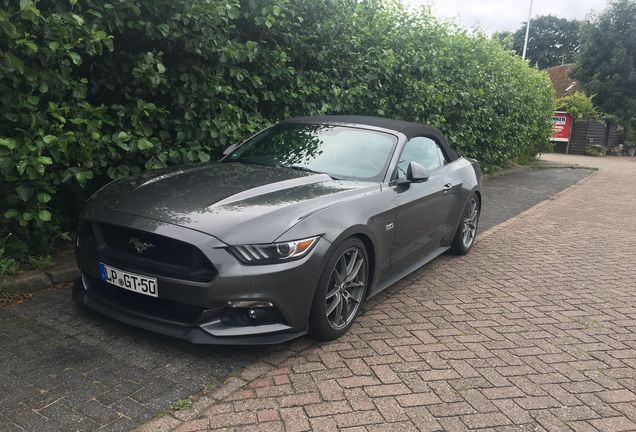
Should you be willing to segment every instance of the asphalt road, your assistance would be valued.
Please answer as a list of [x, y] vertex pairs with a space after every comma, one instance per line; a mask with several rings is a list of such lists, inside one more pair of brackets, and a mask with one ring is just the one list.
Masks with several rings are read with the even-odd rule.
[[[274, 350], [284, 350], [286, 346], [270, 347], [239, 347], [197, 346], [130, 327], [77, 307], [72, 302], [68, 285], [35, 293], [34, 298], [21, 304], [0, 309], [0, 430], [68, 431], [73, 430], [127, 430], [148, 420], [169, 407], [171, 403], [219, 383], [233, 371]], [[587, 170], [566, 168], [543, 170], [524, 169], [488, 179], [483, 188], [483, 208], [480, 230], [485, 230], [514, 216], [577, 182], [589, 174]]]
[[482, 190], [483, 207], [478, 230], [482, 232], [513, 217], [544, 200], [550, 198], [588, 176], [592, 171], [585, 169], [559, 168], [543, 169], [529, 169], [523, 168], [509, 174], [491, 177], [484, 182]]

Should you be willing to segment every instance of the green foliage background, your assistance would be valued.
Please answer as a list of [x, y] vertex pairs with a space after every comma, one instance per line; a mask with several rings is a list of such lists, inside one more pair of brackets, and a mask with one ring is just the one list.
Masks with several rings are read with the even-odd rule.
[[0, 239], [7, 255], [20, 258], [47, 249], [61, 233], [72, 229], [85, 198], [109, 180], [168, 165], [211, 161], [227, 145], [245, 138], [262, 127], [289, 116], [325, 113], [370, 114], [427, 123], [441, 128], [461, 154], [478, 159], [487, 172], [533, 157], [547, 146], [554, 99], [548, 78], [482, 34], [471, 34], [439, 22], [425, 12], [406, 11], [398, 2], [335, 0], [0, 0]]
[[[543, 69], [567, 63], [573, 63], [580, 44], [580, 28], [581, 22], [551, 15], [544, 15], [533, 18], [531, 22], [527, 50], [527, 57], [531, 65], [537, 65], [539, 69]], [[525, 21], [513, 34], [513, 48], [518, 55], [522, 55], [526, 29]]]
[[581, 81], [587, 94], [594, 95], [594, 101], [601, 111], [612, 115], [614, 120], [625, 126], [627, 142], [636, 136], [636, 0], [612, 0], [606, 9], [591, 21], [582, 25], [582, 40], [572, 76]]

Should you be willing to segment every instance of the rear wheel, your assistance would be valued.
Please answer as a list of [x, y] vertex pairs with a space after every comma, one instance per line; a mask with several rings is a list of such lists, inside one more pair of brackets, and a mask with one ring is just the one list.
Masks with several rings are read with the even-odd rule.
[[474, 192], [470, 197], [467, 202], [454, 238], [451, 244], [451, 253], [458, 255], [464, 255], [468, 253], [472, 247], [475, 241], [478, 225], [481, 207], [480, 199]]
[[369, 270], [368, 257], [364, 244], [358, 238], [349, 238], [338, 247], [329, 260], [320, 279], [312, 306], [309, 321], [309, 332], [312, 337], [321, 340], [332, 340], [339, 337], [347, 331], [358, 314], [368, 286], [368, 274]]

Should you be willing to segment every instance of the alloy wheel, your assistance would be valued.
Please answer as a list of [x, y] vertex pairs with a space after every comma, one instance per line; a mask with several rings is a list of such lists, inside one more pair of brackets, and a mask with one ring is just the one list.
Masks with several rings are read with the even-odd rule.
[[462, 235], [462, 239], [464, 247], [469, 248], [472, 244], [474, 240], [476, 235], [479, 213], [479, 204], [476, 197], [473, 196], [466, 207], [463, 218]]
[[327, 321], [334, 330], [339, 330], [347, 326], [355, 316], [362, 301], [363, 296], [366, 289], [367, 277], [367, 264], [365, 260], [364, 255], [357, 247], [351, 247], [344, 252], [338, 260], [331, 274], [326, 295], [326, 313]]

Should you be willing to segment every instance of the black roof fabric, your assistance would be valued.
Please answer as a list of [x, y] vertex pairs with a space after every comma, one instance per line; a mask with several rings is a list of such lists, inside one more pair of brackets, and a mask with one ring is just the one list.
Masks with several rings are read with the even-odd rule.
[[330, 124], [349, 124], [373, 126], [390, 130], [402, 133], [409, 139], [416, 136], [430, 136], [435, 138], [442, 146], [450, 161], [457, 159], [457, 155], [453, 149], [451, 149], [446, 139], [440, 131], [436, 128], [416, 123], [370, 116], [342, 115], [333, 115], [329, 116], [318, 116], [298, 117], [290, 118], [281, 123], [307, 123]]

